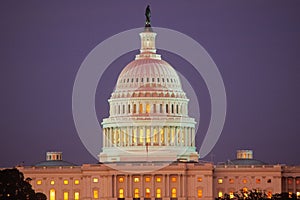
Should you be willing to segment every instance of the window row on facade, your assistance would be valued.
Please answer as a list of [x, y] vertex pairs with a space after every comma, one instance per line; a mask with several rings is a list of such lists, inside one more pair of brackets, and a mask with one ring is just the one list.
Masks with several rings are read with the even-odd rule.
[[129, 127], [115, 128], [104, 128], [103, 132], [105, 136], [104, 147], [125, 146], [145, 146], [146, 144], [150, 146], [190, 146], [190, 145], [194, 146], [194, 136], [195, 132], [194, 128], [190, 127], [177, 127], [173, 126], [163, 127], [153, 127], [148, 126], [138, 127], [133, 127]]
[[177, 83], [176, 79], [174, 78], [165, 78], [161, 77], [163, 78], [157, 77], [158, 78], [150, 77], [141, 77], [139, 78], [124, 78], [119, 80], [120, 85], [121, 84], [128, 83]]
[[[54, 189], [50, 189], [49, 194], [49, 200], [56, 200], [60, 199], [67, 200], [80, 200], [80, 191], [68, 192], [70, 191], [63, 191], [62, 197], [61, 197], [57, 195], [57, 191]], [[137, 199], [141, 197], [140, 191], [141, 192], [139, 188], [134, 188], [132, 196], [132, 198]], [[170, 189], [170, 193], [169, 197], [173, 198], [177, 198], [178, 196], [177, 192], [178, 194], [177, 188], [174, 187]], [[160, 200], [163, 196], [164, 198], [161, 188], [156, 188], [155, 191], [155, 198]], [[120, 188], [118, 191], [118, 199], [124, 199], [125, 197], [125, 193], [124, 188]], [[152, 197], [150, 188], [145, 188], [144, 194], [143, 198], [150, 198]], [[99, 189], [93, 189], [92, 192], [92, 198], [95, 199], [99, 199]], [[197, 196], [198, 198], [202, 198], [203, 194], [203, 190], [198, 188], [197, 192]]]
[[187, 104], [177, 103], [167, 103], [169, 104], [161, 103], [155, 104], [148, 102], [150, 103], [133, 103], [115, 104], [111, 104], [110, 113], [111, 116], [116, 115], [124, 115], [133, 114], [131, 115], [138, 114], [164, 114], [183, 115], [187, 115]]
[[[237, 181], [243, 183], [243, 184], [247, 184], [249, 181], [248, 179], [244, 178], [242, 179], [237, 179]], [[234, 184], [236, 180], [233, 178], [229, 178], [228, 181], [228, 183], [233, 184]], [[219, 184], [223, 184], [224, 180], [223, 178], [218, 178], [217, 183]], [[256, 184], [260, 184], [262, 181], [262, 179], [260, 178], [256, 178], [255, 181]], [[272, 181], [271, 179], [270, 179], [263, 180], [267, 183], [271, 183]]]

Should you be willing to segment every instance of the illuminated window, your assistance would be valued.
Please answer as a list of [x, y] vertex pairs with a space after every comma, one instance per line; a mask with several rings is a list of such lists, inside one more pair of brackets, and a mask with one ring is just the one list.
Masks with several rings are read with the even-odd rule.
[[139, 190], [140, 189], [136, 188], [134, 190], [134, 198], [139, 198]]
[[218, 184], [222, 184], [223, 183], [223, 179], [219, 178], [218, 180]]
[[198, 198], [202, 198], [203, 193], [202, 195], [202, 189], [198, 189], [197, 194]]
[[79, 192], [75, 192], [74, 195], [74, 200], [79, 200]]
[[161, 198], [161, 190], [162, 189], [158, 188], [156, 190], [156, 198]]
[[159, 177], [157, 177], [156, 180], [156, 182], [160, 183], [161, 182], [161, 178]]
[[79, 184], [79, 180], [77, 178], [75, 181], [74, 179], [74, 184], [77, 185]]
[[172, 188], [171, 193], [171, 197], [173, 198], [177, 198], [177, 192], [176, 188]]
[[245, 185], [247, 183], [247, 179], [243, 179], [242, 181]]
[[138, 177], [134, 177], [134, 181], [135, 183], [139, 182], [140, 179]]
[[172, 182], [176, 182], [177, 180], [177, 178], [176, 177], [172, 177], [171, 180]]
[[51, 185], [54, 185], [55, 183], [54, 179], [53, 181], [52, 179], [50, 182]]
[[234, 194], [231, 190], [229, 193], [229, 198], [232, 199], [234, 198]]
[[143, 104], [139, 104], [139, 113], [143, 113]]
[[230, 184], [233, 184], [234, 183], [234, 179], [232, 178], [230, 178], [229, 181]]
[[64, 192], [63, 195], [64, 200], [69, 200], [69, 193], [68, 192]]
[[242, 192], [248, 192], [248, 190], [245, 186], [242, 190], [244, 191]]
[[202, 182], [202, 178], [200, 177], [198, 177], [197, 180], [198, 182]]
[[150, 188], [146, 188], [145, 191], [145, 196], [146, 198], [150, 198]]
[[98, 199], [99, 197], [99, 193], [97, 189], [94, 189], [93, 192], [93, 197], [94, 199]]
[[50, 190], [50, 194], [49, 197], [50, 195], [50, 200], [55, 200], [55, 190], [53, 189]]
[[300, 180], [298, 179], [296, 179], [296, 184], [299, 185], [300, 184]]
[[150, 104], [146, 104], [146, 113], [148, 113], [149, 115], [150, 111]]
[[151, 180], [151, 178], [150, 177], [146, 177], [145, 180], [145, 182], [150, 182]]
[[122, 189], [119, 189], [119, 198], [124, 198], [124, 189], [120, 188]]
[[223, 197], [223, 192], [221, 191], [218, 192], [218, 197], [221, 198]]
[[98, 183], [99, 179], [98, 181], [98, 178], [93, 178], [93, 183]]
[[68, 185], [69, 183], [69, 181], [67, 180], [65, 180], [63, 181], [64, 185]]
[[299, 198], [300, 196], [300, 192], [296, 192], [297, 198]]
[[119, 183], [123, 183], [124, 181], [124, 177], [119, 177]]
[[256, 179], [256, 183], [259, 184], [261, 183], [261, 179]]
[[39, 185], [43, 184], [42, 183], [42, 180], [37, 180], [36, 184]]

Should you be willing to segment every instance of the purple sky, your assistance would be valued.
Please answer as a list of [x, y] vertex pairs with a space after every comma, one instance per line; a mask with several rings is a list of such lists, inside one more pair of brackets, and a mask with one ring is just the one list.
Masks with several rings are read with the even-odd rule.
[[[228, 105], [226, 122], [221, 136], [211, 154], [204, 159], [219, 162], [234, 158], [236, 149], [253, 149], [255, 158], [271, 163], [300, 164], [300, 122], [300, 1], [190, 1], [186, 3], [182, 1], [138, 1], [75, 1], [57, 1], [53, 2], [27, 1], [6, 1], [0, 3], [0, 84], [1, 90], [0, 111], [0, 166], [13, 166], [23, 161], [27, 166], [45, 159], [45, 152], [49, 150], [63, 151], [65, 160], [78, 164], [98, 162], [87, 151], [81, 142], [75, 129], [72, 114], [72, 90], [76, 74], [82, 62], [90, 51], [102, 41], [115, 34], [133, 28], [142, 27], [145, 19], [144, 14], [145, 7], [150, 3], [152, 12], [152, 25], [176, 30], [188, 35], [200, 43], [211, 56], [219, 68], [226, 88]], [[201, 120], [196, 142], [199, 148], [210, 119], [210, 102], [207, 89], [201, 77], [196, 75], [187, 62], [170, 53], [160, 51], [164, 58], [188, 78], [198, 94], [201, 110]], [[137, 51], [124, 55], [109, 67], [100, 81], [96, 97], [96, 108], [100, 122], [108, 114], [107, 101], [113, 89], [118, 74], [126, 64], [132, 60]]]

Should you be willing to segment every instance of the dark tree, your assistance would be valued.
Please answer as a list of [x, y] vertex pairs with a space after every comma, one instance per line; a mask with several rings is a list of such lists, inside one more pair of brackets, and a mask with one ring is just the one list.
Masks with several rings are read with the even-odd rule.
[[36, 192], [36, 200], [47, 200], [47, 196], [43, 193], [38, 192], [37, 194]]
[[24, 180], [24, 175], [18, 170], [14, 168], [15, 169], [8, 169], [0, 170], [0, 200], [36, 200], [35, 192], [32, 188], [31, 184], [30, 183], [31, 178], [26, 178], [28, 179]]

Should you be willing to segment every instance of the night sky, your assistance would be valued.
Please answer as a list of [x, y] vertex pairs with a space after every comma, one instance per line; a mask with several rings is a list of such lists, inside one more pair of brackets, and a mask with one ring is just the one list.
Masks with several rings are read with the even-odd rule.
[[[203, 160], [222, 162], [235, 158], [236, 149], [253, 149], [255, 158], [274, 164], [281, 163], [293, 165], [300, 164], [300, 5], [300, 1], [188, 1], [137, 1], [53, 1], [49, 2], [33, 1], [0, 1], [0, 86], [1, 90], [0, 107], [0, 167], [11, 167], [23, 162], [28, 166], [44, 160], [46, 151], [62, 151], [64, 160], [78, 164], [87, 163], [97, 163], [96, 159], [90, 155], [81, 142], [75, 128], [72, 113], [72, 91], [76, 74], [81, 64], [90, 51], [107, 38], [122, 31], [143, 26], [145, 19], [144, 12], [147, 5], [151, 5], [153, 26], [167, 28], [182, 32], [199, 42], [210, 55], [216, 64], [223, 78], [227, 96], [227, 117], [221, 137], [211, 153]], [[210, 119], [210, 100], [208, 91], [204, 82], [195, 72], [188, 62], [169, 52], [159, 51], [164, 60], [168, 61], [176, 70], [184, 74], [197, 92], [201, 112], [201, 120], [196, 140], [199, 149]], [[130, 62], [139, 51], [134, 51], [122, 56], [110, 65], [99, 83], [95, 99], [97, 112], [99, 121], [108, 116], [108, 105], [107, 100], [114, 88], [118, 74], [126, 64]]]

